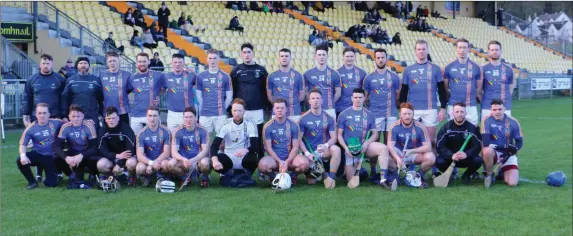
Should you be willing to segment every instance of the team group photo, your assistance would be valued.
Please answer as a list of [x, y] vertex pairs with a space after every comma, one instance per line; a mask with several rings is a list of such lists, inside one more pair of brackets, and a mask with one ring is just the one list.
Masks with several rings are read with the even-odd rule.
[[[549, 94], [539, 92], [546, 77], [533, 78], [539, 74], [515, 66], [515, 42], [492, 34], [475, 40], [473, 34], [449, 36], [439, 29], [443, 21], [463, 22], [469, 16], [457, 16], [461, 2], [440, 3], [449, 15], [439, 20], [439, 2], [427, 3], [435, 10], [430, 18], [422, 2], [76, 2], [81, 12], [85, 3], [97, 10], [111, 8], [125, 26], [135, 30], [129, 46], [124, 44], [123, 31], [101, 31], [109, 37], [102, 44], [79, 55], [64, 57], [47, 49], [36, 56], [37, 69], [20, 74], [15, 66], [5, 75], [3, 60], [2, 125], [2, 215], [11, 219], [1, 227], [8, 234], [100, 234], [120, 235], [143, 234], [327, 234], [456, 234], [571, 235], [572, 194], [571, 177], [571, 57], [564, 53], [562, 59], [569, 62], [568, 72], [547, 74], [553, 88], [548, 99], [521, 99]], [[228, 12], [249, 22], [255, 11], [278, 19], [285, 15], [313, 28], [304, 50], [289, 43], [269, 46], [251, 35], [268, 33], [255, 24], [241, 24], [235, 16], [223, 31], [229, 46], [203, 42], [214, 29], [203, 25], [202, 13], [185, 18], [185, 9], [204, 7], [209, 13]], [[389, 21], [403, 22], [404, 31], [423, 31], [406, 35], [401, 44], [373, 35], [378, 29], [361, 31], [360, 25], [341, 34], [335, 19], [354, 12], [367, 13], [362, 24], [391, 27]], [[50, 8], [61, 19], [80, 15], [55, 2], [34, 2], [28, 10], [41, 27], [41, 16], [48, 16], [48, 31], [62, 35], [70, 29], [52, 29]], [[106, 216], [115, 221], [126, 217], [128, 224], [146, 224], [141, 228], [98, 231]], [[14, 18], [25, 3], [2, 4], [2, 12]], [[497, 4], [491, 13], [500, 23], [495, 30], [506, 29], [503, 10]], [[169, 228], [167, 224], [188, 221], [191, 226]], [[449, 44], [447, 53], [434, 45], [442, 40]], [[24, 220], [38, 216], [26, 230]], [[3, 48], [15, 47], [3, 36]], [[477, 2], [466, 2], [464, 6], [478, 9]], [[407, 55], [408, 61], [395, 60], [398, 55]], [[46, 40], [29, 43], [40, 48]], [[118, 46], [112, 38], [115, 32], [122, 46]], [[392, 218], [381, 224], [375, 217]], [[216, 226], [227, 221], [237, 221], [225, 226]], [[413, 229], [421, 224], [433, 227]], [[15, 119], [8, 118], [17, 109]]]

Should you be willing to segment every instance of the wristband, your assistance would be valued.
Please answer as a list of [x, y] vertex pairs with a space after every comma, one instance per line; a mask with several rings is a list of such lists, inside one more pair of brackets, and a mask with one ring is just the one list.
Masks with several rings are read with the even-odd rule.
[[151, 159], [148, 163], [149, 166], [153, 165], [154, 161], [152, 160]]
[[328, 142], [322, 145], [326, 147], [324, 148], [329, 148], [329, 143]]
[[26, 157], [26, 153], [21, 153], [20, 156], [20, 158], [22, 158]]
[[308, 151], [307, 151], [303, 154], [308, 157], [311, 153]]

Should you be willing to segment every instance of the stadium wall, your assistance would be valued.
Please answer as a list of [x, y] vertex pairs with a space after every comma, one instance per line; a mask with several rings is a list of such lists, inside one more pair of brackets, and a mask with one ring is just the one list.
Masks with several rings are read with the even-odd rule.
[[[432, 11], [437, 10], [440, 14], [449, 18], [452, 18], [452, 12], [446, 10], [446, 2], [442, 1], [438, 1], [434, 2], [430, 1], [414, 1], [413, 4], [413, 8], [414, 8], [413, 12], [415, 13], [415, 9], [420, 5], [423, 7], [428, 5], [429, 10]], [[475, 2], [471, 1], [467, 2], [465, 1], [459, 1], [460, 7], [459, 15], [457, 12], [455, 16], [468, 17], [475, 17]]]
[[50, 38], [48, 34], [48, 30], [42, 30], [38, 29], [36, 33], [38, 43], [37, 45], [38, 49], [38, 53], [34, 53], [34, 47], [33, 42], [28, 44], [28, 51], [27, 53], [32, 60], [39, 64], [40, 62], [40, 56], [45, 53], [52, 55], [54, 59], [54, 70], [57, 71], [65, 62], [68, 58], [72, 57], [72, 47], [62, 48], [59, 43], [60, 38]]

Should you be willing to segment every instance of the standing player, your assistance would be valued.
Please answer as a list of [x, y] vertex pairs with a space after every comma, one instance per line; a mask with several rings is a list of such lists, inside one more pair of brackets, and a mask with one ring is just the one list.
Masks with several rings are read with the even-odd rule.
[[[23, 124], [27, 127], [34, 121], [36, 120], [35, 113], [36, 115], [35, 109], [38, 103], [46, 103], [49, 108], [50, 106], [50, 118], [62, 118], [67, 119], [65, 115], [60, 108], [62, 92], [65, 86], [65, 78], [59, 74], [53, 72], [53, 57], [48, 54], [42, 54], [40, 57], [40, 72], [31, 76], [26, 82], [22, 100], [22, 104]], [[36, 177], [39, 183], [42, 178], [42, 168], [41, 165], [37, 167], [37, 175]]]
[[36, 115], [35, 109], [39, 103], [46, 103], [51, 109], [50, 118], [63, 118], [67, 115], [60, 110], [61, 98], [61, 94], [65, 85], [65, 79], [60, 74], [52, 72], [53, 64], [53, 60], [52, 55], [44, 54], [40, 56], [40, 72], [31, 76], [26, 82], [24, 89], [22, 101], [22, 107], [23, 121], [25, 126], [28, 127], [32, 122], [36, 120], [35, 113]]
[[356, 66], [355, 67], [356, 54], [355, 49], [351, 47], [346, 47], [343, 51], [344, 65], [340, 67], [337, 71], [339, 73], [341, 82], [341, 94], [340, 98], [336, 102], [335, 107], [336, 115], [335, 119], [344, 110], [352, 105], [351, 99], [354, 88], [362, 88], [363, 81], [367, 74], [365, 70]]
[[400, 82], [400, 78], [386, 67], [387, 59], [387, 53], [385, 49], [380, 48], [375, 50], [375, 59], [376, 67], [375, 71], [368, 75], [365, 79], [363, 85], [366, 95], [370, 105], [370, 109], [376, 118], [376, 129], [380, 131], [380, 134], [384, 133], [384, 143], [387, 138], [387, 133], [389, 126], [395, 122], [397, 114], [396, 103], [399, 93], [401, 83]]
[[183, 123], [184, 117], [184, 109], [188, 107], [194, 107], [194, 97], [193, 88], [195, 84], [196, 76], [193, 72], [184, 72], [185, 65], [184, 56], [178, 53], [172, 55], [172, 59], [171, 66], [172, 64], [171, 72], [165, 74], [165, 88], [167, 92], [167, 107], [168, 111], [167, 118], [167, 126], [171, 131], [179, 127]]
[[[405, 102], [409, 102], [418, 109], [414, 115], [414, 120], [420, 120], [427, 130], [429, 139], [434, 145], [435, 132], [437, 124], [445, 119], [447, 101], [445, 85], [443, 81], [441, 70], [439, 66], [428, 61], [428, 43], [424, 40], [418, 40], [415, 44], [415, 51], [416, 63], [405, 68], [403, 75], [402, 86], [400, 93], [400, 103]], [[436, 94], [438, 92], [440, 104], [439, 112], [436, 110], [437, 104]]]
[[133, 90], [132, 80], [130, 71], [120, 70], [119, 56], [116, 51], [107, 51], [106, 56], [108, 70], [104, 71], [99, 74], [99, 78], [103, 87], [104, 105], [105, 108], [111, 107], [115, 107], [118, 111], [120, 121], [129, 125], [129, 119], [130, 107], [128, 94], [132, 92]]
[[300, 102], [304, 100], [305, 96], [304, 92], [305, 90], [302, 75], [297, 71], [291, 67], [291, 50], [284, 48], [279, 51], [279, 59], [280, 69], [270, 74], [267, 79], [266, 90], [268, 101], [273, 101], [279, 97], [287, 101], [287, 109], [286, 114], [288, 118], [294, 121], [299, 119], [301, 112]]
[[[390, 125], [396, 121], [397, 112], [396, 109], [396, 101], [399, 95], [400, 83], [399, 77], [394, 73], [387, 69], [386, 65], [387, 59], [387, 54], [386, 50], [380, 48], [375, 50], [375, 57], [376, 69], [364, 79], [363, 86], [366, 94], [366, 98], [369, 102], [369, 107], [375, 117], [375, 122], [376, 128], [379, 132], [379, 136], [386, 142], [388, 129]], [[375, 162], [370, 162], [371, 172], [369, 173], [374, 177], [377, 172]]]
[[[245, 119], [253, 121], [257, 126], [258, 132], [258, 137], [262, 136], [262, 130], [264, 123], [264, 110], [271, 105], [265, 98], [265, 85], [268, 73], [264, 66], [255, 63], [254, 58], [254, 48], [252, 44], [248, 43], [241, 44], [241, 56], [243, 60], [242, 64], [236, 66], [231, 73], [232, 86], [234, 89], [233, 98], [239, 98], [243, 99], [246, 105], [245, 108], [248, 108], [244, 115]], [[262, 142], [259, 145], [262, 150]]]
[[[325, 181], [325, 187], [334, 189], [335, 185], [336, 174], [340, 164], [341, 158], [341, 149], [336, 145], [337, 139], [335, 128], [335, 122], [333, 118], [325, 113], [321, 108], [322, 102], [322, 93], [317, 89], [313, 89], [309, 94], [309, 103], [311, 109], [303, 114], [298, 122], [300, 129], [301, 140], [299, 146], [302, 153], [308, 158], [310, 163], [314, 162], [315, 155], [319, 154], [319, 157], [326, 161], [329, 161], [330, 165], [329, 171], [326, 176], [330, 181]], [[307, 176], [307, 183], [314, 184], [316, 180]], [[312, 149], [313, 153], [308, 150], [307, 143]], [[332, 186], [328, 186], [328, 182], [333, 182]]]
[[[84, 168], [88, 167], [90, 174], [90, 181], [94, 180], [97, 173], [97, 164], [99, 157], [95, 156], [98, 150], [97, 147], [98, 142], [96, 130], [91, 120], [84, 120], [84, 110], [78, 105], [72, 104], [69, 109], [69, 121], [62, 126], [54, 144], [54, 152], [58, 158], [54, 159], [57, 168], [68, 176], [73, 180], [84, 181]], [[64, 147], [67, 143], [68, 150], [64, 152]]]
[[[46, 177], [44, 184], [49, 187], [53, 187], [57, 186], [56, 168], [54, 160], [53, 144], [59, 130], [63, 123], [62, 120], [50, 119], [50, 114], [47, 103], [38, 103], [35, 107], [35, 116], [37, 120], [29, 124], [21, 136], [19, 150], [20, 156], [17, 160], [17, 164], [20, 171], [24, 176], [28, 182], [27, 189], [30, 190], [38, 187], [38, 180], [34, 178], [30, 166], [35, 166], [40, 167], [46, 170]], [[27, 152], [27, 144], [31, 139], [33, 144], [31, 152]], [[46, 63], [44, 59], [43, 63]]]
[[336, 117], [335, 104], [341, 96], [341, 82], [339, 73], [327, 65], [328, 57], [328, 46], [324, 45], [320, 45], [315, 48], [315, 57], [316, 67], [310, 69], [304, 73], [304, 82], [306, 90], [319, 89], [324, 96], [324, 98], [322, 106], [325, 112], [332, 117]]
[[130, 177], [129, 182], [130, 186], [135, 184], [135, 168], [137, 163], [135, 143], [135, 135], [128, 123], [120, 121], [117, 108], [113, 107], [107, 107], [105, 113], [105, 123], [99, 132], [99, 143], [98, 148], [102, 158], [97, 163], [97, 167], [99, 172], [105, 175], [111, 175], [113, 174], [117, 176], [121, 174], [125, 171], [128, 171]]
[[294, 122], [286, 117], [286, 101], [281, 98], [277, 98], [273, 103], [273, 110], [275, 117], [268, 121], [263, 128], [263, 135], [265, 146], [268, 156], [263, 157], [258, 164], [259, 171], [270, 177], [270, 180], [273, 180], [277, 171], [284, 173], [289, 169], [293, 171], [291, 174], [293, 183], [296, 183], [296, 175], [304, 173], [308, 169], [309, 165], [308, 158], [298, 154], [299, 146], [299, 126]]
[[208, 156], [208, 139], [206, 130], [197, 126], [197, 121], [196, 110], [192, 107], [186, 107], [183, 113], [183, 124], [173, 130], [172, 139], [171, 152], [173, 159], [169, 160], [168, 167], [170, 173], [181, 177], [181, 181], [184, 183], [188, 176], [189, 169], [197, 165], [198, 169], [202, 174], [202, 187], [208, 187], [209, 185], [208, 177], [211, 170], [210, 162]]
[[136, 57], [137, 72], [132, 77], [132, 83], [134, 90], [134, 99], [130, 121], [130, 126], [136, 135], [140, 131], [147, 122], [146, 114], [147, 112], [147, 108], [152, 105], [158, 107], [160, 102], [160, 96], [164, 93], [165, 81], [164, 74], [160, 72], [154, 71], [149, 69], [149, 65], [150, 63], [148, 54], [141, 52]]
[[147, 110], [147, 125], [136, 135], [136, 150], [138, 162], [136, 166], [136, 174], [140, 177], [146, 176], [142, 181], [144, 187], [149, 185], [151, 182], [151, 174], [156, 173], [157, 179], [163, 178], [163, 172], [168, 170], [167, 165], [168, 161], [167, 160], [170, 156], [170, 145], [171, 137], [168, 128], [160, 124], [160, 113], [158, 108], [152, 105]]
[[523, 134], [518, 121], [514, 118], [504, 113], [505, 108], [503, 102], [499, 99], [493, 99], [491, 102], [491, 115], [483, 118], [481, 124], [481, 130], [483, 141], [483, 159], [486, 172], [485, 184], [485, 188], [489, 188], [493, 184], [495, 179], [492, 167], [494, 163], [501, 162], [500, 178], [502, 176], [507, 185], [513, 187], [517, 185], [519, 179], [518, 162], [516, 154], [523, 147]]
[[213, 131], [218, 132], [220, 128], [226, 121], [226, 108], [230, 105], [233, 95], [233, 87], [229, 75], [219, 68], [219, 57], [216, 50], [211, 49], [207, 51], [208, 70], [204, 71], [197, 76], [197, 97], [199, 109], [199, 123], [205, 128], [208, 133], [207, 137], [211, 137]]
[[[408, 164], [420, 165], [418, 172], [422, 180], [422, 185], [419, 187], [428, 188], [425, 177], [426, 172], [435, 164], [435, 156], [432, 150], [429, 136], [425, 126], [420, 122], [416, 121], [413, 117], [415, 116], [414, 107], [409, 103], [402, 103], [400, 106], [400, 120], [395, 122], [390, 128], [390, 134], [388, 138], [388, 150], [393, 159], [389, 162], [393, 173], [393, 179], [398, 177], [396, 173], [396, 168], [401, 168]], [[407, 139], [409, 140], [404, 152], [402, 152]]]
[[61, 108], [64, 114], [68, 114], [68, 109], [71, 104], [76, 104], [84, 111], [86, 120], [92, 120], [97, 131], [100, 127], [99, 122], [99, 118], [103, 112], [103, 92], [101, 82], [98, 77], [90, 73], [89, 74], [90, 64], [88, 57], [79, 57], [75, 63], [79, 73], [66, 80], [66, 84], [62, 93], [62, 104]]
[[[355, 164], [361, 160], [357, 156], [363, 153], [366, 158], [370, 158], [372, 163], [377, 159], [380, 169], [380, 184], [385, 188], [389, 188], [389, 183], [386, 176], [388, 165], [388, 151], [385, 144], [377, 142], [378, 138], [378, 131], [375, 126], [375, 117], [370, 111], [363, 107], [365, 99], [365, 91], [361, 88], [355, 88], [352, 95], [352, 106], [343, 111], [338, 118], [337, 127], [337, 133], [338, 141], [344, 150], [346, 155], [345, 162], [345, 167], [346, 177], [349, 182], [356, 170]], [[358, 139], [361, 144], [361, 148], [360, 153], [352, 153], [347, 142], [351, 139]], [[370, 132], [370, 138], [366, 139], [368, 132]]]
[[[482, 106], [481, 115], [482, 119], [483, 119], [491, 114], [489, 109], [487, 108], [493, 99], [501, 99], [504, 104], [504, 113], [511, 116], [512, 100], [513, 91], [515, 87], [515, 83], [513, 69], [508, 65], [502, 62], [501, 61], [502, 48], [500, 42], [493, 40], [488, 43], [488, 57], [491, 60], [482, 67], [482, 77], [484, 85], [483, 92], [483, 99], [481, 99], [481, 108]], [[481, 98], [481, 94], [477, 95]]]
[[[224, 175], [233, 175], [233, 170], [245, 170], [247, 176], [251, 176], [257, 167], [259, 154], [262, 153], [257, 144], [260, 143], [259, 139], [257, 135], [256, 126], [252, 121], [247, 120], [243, 118], [245, 104], [242, 99], [238, 98], [233, 100], [231, 110], [232, 116], [225, 125], [223, 125], [215, 138], [211, 147], [211, 159], [214, 171]], [[216, 154], [221, 143], [224, 143], [225, 148], [223, 153]]]
[[459, 102], [465, 103], [466, 111], [466, 120], [473, 124], [476, 127], [478, 123], [477, 100], [477, 95], [481, 93], [483, 82], [481, 76], [481, 69], [479, 65], [469, 59], [469, 50], [470, 46], [469, 41], [463, 38], [456, 40], [457, 60], [450, 63], [445, 67], [443, 76], [444, 78], [445, 87], [449, 90], [449, 97], [447, 109], [448, 116], [448, 120], [453, 120], [455, 116], [453, 112], [453, 105]]

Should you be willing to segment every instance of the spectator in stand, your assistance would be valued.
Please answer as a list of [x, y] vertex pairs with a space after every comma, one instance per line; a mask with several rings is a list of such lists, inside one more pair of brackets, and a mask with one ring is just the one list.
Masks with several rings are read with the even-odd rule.
[[138, 30], [134, 30], [133, 34], [130, 40], [130, 44], [133, 46], [136, 46], [143, 50], [143, 42], [140, 36], [139, 37], [139, 32]]
[[302, 1], [302, 3], [305, 8], [306, 9], [304, 9], [302, 14], [305, 15], [309, 15], [309, 11], [312, 4], [312, 2], [306, 1]]
[[431, 31], [429, 26], [425, 19], [421, 21], [420, 27], [420, 31], [423, 32], [429, 32]]
[[157, 15], [158, 15], [159, 27], [163, 29], [164, 34], [164, 38], [168, 39], [167, 38], [167, 33], [169, 21], [170, 11], [167, 7], [165, 3], [166, 2], [162, 2], [162, 5], [160, 9], [158, 10]]
[[401, 45], [401, 41], [400, 34], [398, 31], [393, 37], [392, 39], [392, 43], [397, 45]]
[[135, 20], [132, 9], [130, 7], [127, 12], [124, 15], [124, 24], [129, 24], [127, 25], [134, 26], [135, 24]]
[[327, 42], [325, 39], [324, 34], [324, 32], [319, 32], [321, 33], [318, 33], [317, 37], [312, 41], [311, 45], [314, 47], [319, 46], [317, 45], [321, 45]]
[[427, 6], [424, 6], [423, 12], [423, 16], [426, 17], [430, 16], [429, 15], [429, 10]]
[[124, 51], [124, 46], [117, 47], [117, 46], [114, 40], [113, 39], [113, 32], [109, 32], [108, 37], [105, 41], [106, 45], [105, 43], [104, 48], [106, 52], [111, 49], [114, 50], [118, 50], [123, 53]]
[[138, 10], [137, 9], [133, 12], [133, 16], [135, 20], [135, 25], [142, 28], [145, 28], [146, 26], [143, 14]]
[[66, 80], [67, 79], [71, 77], [76, 74], [77, 74], [77, 70], [74, 66], [74, 64], [71, 58], [69, 58], [64, 66], [60, 69], [58, 73], [63, 76]]
[[318, 31], [314, 30], [313, 31], [309, 36], [309, 37], [308, 41], [311, 45], [312, 43], [317, 37], [317, 32]]
[[316, 1], [315, 3], [314, 1], [313, 8], [314, 10], [319, 12], [323, 12], [324, 14], [325, 10], [323, 4], [321, 1]]
[[188, 15], [184, 25], [185, 26], [181, 27], [189, 32], [190, 32], [191, 29], [195, 31], [195, 33], [198, 33], [200, 31], [205, 32], [206, 28], [201, 29], [200, 26], [194, 26], [194, 24], [190, 15]]
[[273, 12], [278, 13], [283, 13], [284, 6], [282, 2], [283, 1], [273, 1], [272, 4], [272, 8]]
[[159, 56], [158, 52], [155, 52], [154, 55], [153, 59], [151, 59], [149, 67], [152, 68], [150, 69], [156, 71], [160, 72], [163, 72], [165, 68], [164, 69], [164, 65], [160, 59]]
[[186, 22], [185, 15], [185, 13], [183, 12], [181, 12], [181, 14], [179, 18], [178, 19], [178, 27], [181, 28], [182, 28], [183, 24], [184, 26]]
[[238, 16], [234, 16], [230, 22], [229, 27], [227, 29], [235, 31], [239, 31], [240, 34], [242, 34], [244, 30], [244, 27], [240, 25], [239, 19]]
[[341, 41], [340, 40], [342, 36], [342, 34], [338, 28], [339, 27], [334, 27], [332, 34], [332, 36], [333, 40], [337, 41]]
[[362, 23], [369, 24], [375, 24], [375, 22], [372, 17], [370, 12], [366, 12], [363, 19]]
[[162, 41], [166, 43], [167, 43], [167, 41], [164, 37], [164, 32], [162, 32], [163, 28], [159, 28], [159, 30], [156, 30], [157, 26], [154, 21], [151, 26], [150, 29], [152, 35], [154, 40], [157, 41]]
[[149, 27], [148, 28], [147, 27], [142, 35], [143, 46], [150, 49], [154, 49], [157, 48], [157, 44], [153, 37], [153, 36]]
[[262, 11], [262, 10], [258, 5], [256, 1], [251, 1], [249, 4], [250, 10], [257, 11]]
[[245, 1], [240, 1], [238, 7], [238, 9], [242, 11], [247, 10], [248, 10], [248, 9], [247, 5]]
[[323, 7], [326, 9], [335, 9], [334, 6], [333, 1], [323, 1]]
[[418, 19], [423, 16], [423, 10], [421, 6], [422, 5], [418, 5], [418, 7], [416, 9], [416, 19]]
[[358, 41], [359, 36], [358, 31], [360, 29], [360, 25], [358, 24], [357, 24], [350, 27], [345, 34], [345, 36], [350, 38], [354, 41]]
[[[435, 18], [438, 18], [447, 19], [447, 17], [441, 16], [441, 15], [437, 10], [432, 12], [431, 11], [431, 16]], [[479, 19], [479, 16], [478, 17]]]
[[381, 16], [380, 12], [377, 10], [373, 10], [373, 19], [377, 21], [377, 25], [380, 21], [386, 21], [386, 19], [385, 18]]
[[503, 8], [499, 8], [497, 12], [496, 11], [497, 16], [498, 24], [499, 27], [503, 26], [503, 10], [504, 12]]

